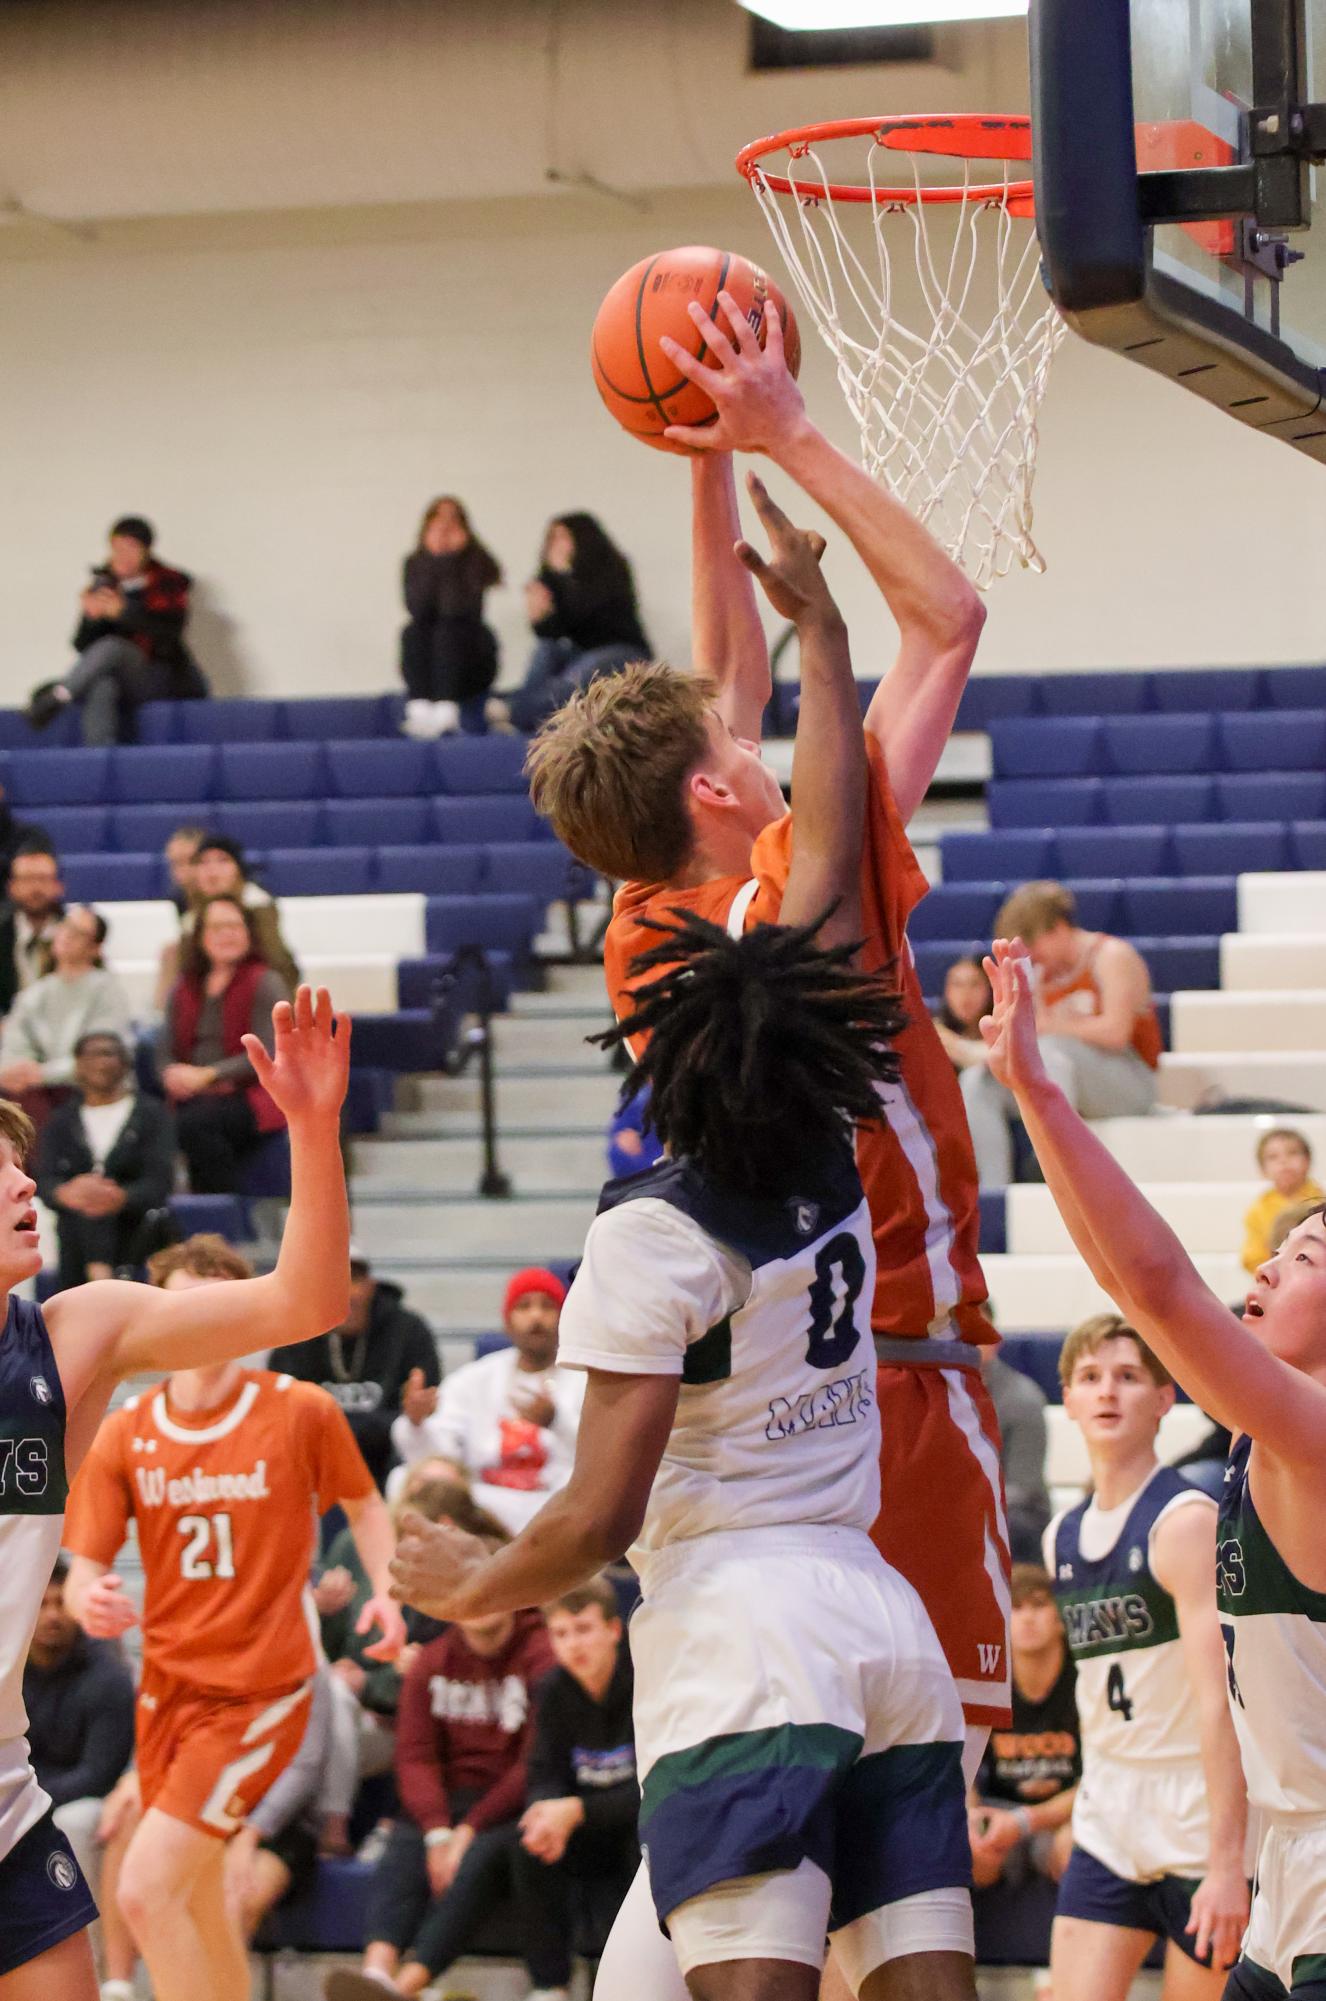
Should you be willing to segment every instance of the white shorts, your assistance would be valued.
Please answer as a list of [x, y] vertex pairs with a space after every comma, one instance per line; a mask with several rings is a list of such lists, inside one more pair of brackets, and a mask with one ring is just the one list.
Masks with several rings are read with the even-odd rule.
[[1093, 1764], [1089, 1757], [1074, 1804], [1072, 1819], [1073, 1842], [1122, 1879], [1145, 1883], [1168, 1875], [1195, 1879], [1204, 1876], [1208, 1865], [1210, 1844], [1209, 1813], [1202, 1767], [1189, 1761], [1173, 1764], [1103, 1761]]
[[951, 1676], [919, 1596], [878, 1554], [864, 1533], [845, 1529], [735, 1531], [672, 1546], [648, 1563], [644, 1599], [631, 1621], [637, 1758], [642, 1782], [641, 1835], [659, 1919], [722, 1884], [744, 1897], [746, 1880], [782, 1872], [783, 1956], [821, 1965], [825, 1931], [852, 1927], [869, 1914], [932, 1891], [967, 1890], [970, 1867], [962, 1773], [963, 1719]]
[[1293, 1987], [1295, 1961], [1326, 1957], [1326, 1816], [1312, 1816], [1300, 1827], [1289, 1817], [1272, 1820], [1266, 1827], [1258, 1857], [1255, 1888], [1249, 1924], [1243, 1943], [1243, 1958], [1276, 1977], [1287, 1992]]

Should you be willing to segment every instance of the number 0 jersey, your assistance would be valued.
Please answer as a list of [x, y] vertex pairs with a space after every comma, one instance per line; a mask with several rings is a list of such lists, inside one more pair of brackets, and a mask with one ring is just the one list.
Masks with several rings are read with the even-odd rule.
[[106, 1419], [71, 1489], [64, 1543], [74, 1553], [112, 1566], [132, 1519], [136, 1524], [146, 1583], [142, 1642], [146, 1667], [212, 1692], [246, 1695], [289, 1687], [312, 1674], [318, 1656], [304, 1597], [316, 1539], [316, 1516], [341, 1501], [366, 1498], [375, 1488], [344, 1416], [326, 1391], [267, 1371], [245, 1370], [233, 1398], [206, 1412], [182, 1413], [170, 1403], [166, 1384], [134, 1398]]
[[818, 1173], [807, 1172], [805, 1192], [791, 1197], [744, 1197], [712, 1187], [688, 1161], [666, 1162], [645, 1175], [607, 1184], [561, 1319], [559, 1361], [570, 1366], [619, 1373], [677, 1375], [681, 1380], [678, 1407], [635, 1553], [646, 1559], [668, 1544], [724, 1530], [830, 1524], [869, 1530], [880, 1507], [879, 1433], [870, 1314], [875, 1269], [870, 1219], [850, 1150], [845, 1146]]
[[[1088, 1499], [1055, 1518], [1045, 1533], [1045, 1553], [1077, 1671], [1077, 1698], [1085, 1773], [1102, 1761], [1174, 1763], [1201, 1760], [1198, 1712], [1185, 1670], [1175, 1602], [1154, 1575], [1151, 1561], [1152, 1539], [1161, 1521], [1179, 1506], [1215, 1503], [1170, 1468], [1160, 1466], [1123, 1507], [1105, 1512]], [[1116, 1530], [1110, 1535], [1111, 1518], [1121, 1517]]]

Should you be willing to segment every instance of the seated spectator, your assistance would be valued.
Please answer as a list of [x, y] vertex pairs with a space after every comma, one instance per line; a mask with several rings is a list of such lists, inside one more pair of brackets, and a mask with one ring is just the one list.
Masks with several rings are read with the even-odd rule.
[[547, 528], [538, 576], [526, 586], [526, 609], [537, 641], [523, 685], [505, 702], [489, 707], [493, 719], [532, 733], [579, 688], [601, 675], [614, 672], [631, 661], [648, 658], [650, 649], [640, 621], [631, 566], [593, 515], [577, 512], [553, 519]]
[[[522, 1818], [518, 1882], [525, 1909], [538, 1912], [537, 1931], [548, 1939], [550, 1985], [559, 1993], [569, 1988], [576, 1938], [584, 1938], [593, 1955], [602, 1949], [640, 1861], [636, 1829], [640, 1800], [632, 1720], [633, 1679], [613, 1585], [602, 1575], [557, 1600], [544, 1614], [557, 1668], [540, 1689], [527, 1780], [528, 1805]], [[562, 1957], [554, 1963], [550, 1955], [553, 1939], [562, 1941]]]
[[[383, 1992], [417, 1996], [464, 1952], [478, 1928], [510, 1895], [526, 1797], [526, 1770], [537, 1690], [554, 1665], [542, 1616], [526, 1612], [455, 1624], [420, 1649], [401, 1680], [395, 1767], [402, 1809], [371, 1881], [363, 1972], [337, 1970], [325, 1982], [326, 2001], [382, 2001]], [[537, 1907], [527, 1914], [526, 1947], [534, 1990], [555, 1989], [562, 1948], [559, 1940], [539, 1937]], [[492, 1549], [506, 1538], [490, 1530], [484, 1539]]]
[[44, 1592], [23, 1675], [23, 1703], [27, 1713], [30, 1757], [38, 1782], [53, 1801], [56, 1824], [64, 1831], [95, 1894], [100, 1873], [100, 1852], [96, 1837], [104, 1802], [127, 1768], [133, 1752], [135, 1700], [133, 1680], [117, 1641], [88, 1639], [64, 1606], [64, 1586], [70, 1565], [60, 1555]]
[[26, 713], [33, 728], [47, 727], [71, 702], [82, 706], [82, 733], [85, 744], [103, 746], [132, 738], [133, 713], [145, 701], [200, 698], [208, 693], [205, 679], [184, 640], [191, 582], [188, 573], [164, 565], [153, 555], [154, 529], [142, 516], [123, 516], [111, 526], [107, 559], [92, 567], [91, 580], [79, 597], [82, 615], [72, 642], [78, 658], [62, 677], [35, 689]]
[[1245, 1237], [1241, 1263], [1253, 1275], [1273, 1254], [1272, 1230], [1283, 1212], [1303, 1204], [1316, 1205], [1326, 1199], [1320, 1185], [1311, 1177], [1312, 1153], [1308, 1140], [1294, 1128], [1276, 1127], [1263, 1134], [1255, 1150], [1258, 1167], [1270, 1185], [1247, 1210], [1244, 1223]]
[[[1131, 943], [1104, 933], [1088, 933], [1077, 925], [1073, 892], [1057, 882], [1043, 881], [1026, 884], [1007, 900], [996, 916], [996, 936], [1023, 938], [1038, 973], [1036, 1008], [1041, 1050], [1048, 1073], [1081, 1116], [1089, 1120], [1148, 1113], [1153, 1109], [1162, 1040], [1146, 964]], [[1017, 1116], [1012, 1098], [983, 1064], [964, 1069], [960, 1076], [982, 1189], [1003, 1187], [1012, 1179], [1011, 1121]]]
[[350, 1263], [350, 1309], [344, 1324], [317, 1339], [273, 1350], [267, 1366], [323, 1387], [339, 1404], [379, 1488], [383, 1488], [394, 1459], [390, 1429], [401, 1413], [416, 1427], [434, 1413], [441, 1373], [436, 1344], [427, 1322], [404, 1304], [400, 1285], [374, 1278], [367, 1257], [352, 1245]]
[[392, 1425], [392, 1443], [407, 1466], [423, 1456], [437, 1456], [454, 1463], [472, 1483], [475, 1499], [511, 1533], [517, 1533], [570, 1475], [585, 1388], [584, 1372], [560, 1368], [556, 1360], [558, 1327], [566, 1290], [554, 1273], [536, 1268], [516, 1273], [507, 1285], [503, 1321], [511, 1344], [453, 1371], [442, 1385], [435, 1412], [416, 1425], [404, 1414]]
[[195, 894], [195, 868], [199, 849], [208, 834], [204, 827], [185, 823], [174, 830], [165, 843], [163, 854], [171, 884], [170, 896], [181, 916], [188, 909]]
[[934, 1017], [936, 1032], [957, 1071], [986, 1061], [986, 1049], [978, 1028], [981, 1018], [992, 1011], [993, 995], [980, 958], [969, 956], [957, 959], [946, 971], [941, 1004]]
[[648, 1171], [660, 1161], [664, 1150], [647, 1122], [648, 1090], [644, 1088], [619, 1104], [610, 1123], [607, 1139], [608, 1168], [610, 1177], [624, 1179]]
[[1071, 1812], [1081, 1772], [1080, 1732], [1075, 1695], [1075, 1673], [1049, 1573], [1037, 1563], [1016, 1563], [1011, 1574], [1011, 1629], [1012, 1727], [995, 1726], [976, 1784], [970, 1818], [974, 1884], [981, 1889], [1000, 1881], [1016, 1884], [1037, 1873], [1057, 1883], [1064, 1872], [1072, 1846]]
[[245, 1944], [251, 1941], [265, 1917], [290, 1896], [311, 1888], [316, 1874], [318, 1851], [316, 1804], [329, 1752], [332, 1702], [330, 1669], [324, 1665], [314, 1679], [307, 1726], [297, 1754], [226, 1846], [227, 1889]]
[[450, 495], [432, 501], [422, 521], [416, 549], [404, 560], [403, 591], [409, 619], [401, 634], [401, 672], [408, 693], [402, 727], [407, 736], [429, 740], [461, 729], [463, 710], [472, 710], [477, 724], [482, 727], [482, 703], [498, 672], [498, 643], [483, 615], [485, 594], [502, 582], [502, 570], [490, 552], [474, 535], [464, 504]]
[[50, 838], [40, 826], [16, 819], [6, 797], [4, 786], [0, 783], [0, 876], [7, 879], [11, 862], [16, 854], [25, 844], [34, 843], [43, 851], [51, 852]]
[[93, 1030], [79, 1038], [74, 1057], [75, 1096], [53, 1113], [40, 1135], [35, 1168], [39, 1197], [57, 1216], [60, 1288], [114, 1276], [119, 1269], [143, 1262], [138, 1243], [148, 1213], [165, 1207], [173, 1187], [176, 1146], [175, 1125], [169, 1109], [157, 1099], [136, 1089], [129, 1050], [120, 1036]]
[[175, 1108], [180, 1143], [194, 1193], [237, 1193], [244, 1165], [263, 1135], [279, 1129], [285, 1124], [279, 1109], [259, 1084], [241, 1041], [244, 1033], [253, 1033], [269, 1051], [273, 1048], [272, 1008], [289, 995], [284, 980], [262, 959], [249, 911], [233, 897], [217, 896], [202, 905], [196, 930], [185, 942], [181, 973], [172, 990], [156, 1048], [157, 1071], [165, 1094]]
[[199, 911], [210, 897], [226, 896], [238, 899], [249, 914], [258, 950], [265, 962], [282, 977], [291, 995], [299, 982], [299, 968], [280, 930], [278, 905], [272, 895], [249, 874], [243, 845], [223, 835], [207, 834], [200, 838], [192, 866], [193, 889], [189, 904], [181, 918], [181, 942], [195, 931]]
[[1001, 1434], [1001, 1455], [1011, 1553], [1015, 1562], [1036, 1562], [1040, 1556], [1042, 1535], [1053, 1513], [1045, 1478], [1047, 1446], [1046, 1397], [1037, 1382], [1002, 1359], [995, 1347], [980, 1349], [981, 1370], [995, 1410]]
[[122, 1040], [132, 1026], [129, 998], [119, 978], [103, 965], [102, 948], [108, 931], [105, 919], [86, 905], [69, 905], [51, 936], [52, 971], [21, 990], [0, 1031], [0, 1092], [22, 1104], [39, 1129], [56, 1104], [63, 1102], [74, 1077], [76, 1047], [83, 1036], [99, 1032]]
[[5, 903], [0, 909], [0, 1016], [8, 1015], [17, 994], [51, 971], [52, 964], [51, 943], [64, 908], [64, 890], [55, 853], [43, 836], [24, 836], [9, 863]]

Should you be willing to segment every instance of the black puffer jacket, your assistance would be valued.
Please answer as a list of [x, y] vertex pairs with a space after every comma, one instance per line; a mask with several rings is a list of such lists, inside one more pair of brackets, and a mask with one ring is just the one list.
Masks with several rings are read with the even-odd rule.
[[268, 1367], [322, 1387], [340, 1404], [374, 1480], [382, 1487], [393, 1462], [390, 1434], [392, 1422], [400, 1413], [403, 1390], [411, 1372], [418, 1367], [429, 1385], [439, 1384], [442, 1372], [430, 1326], [403, 1302], [401, 1287], [379, 1278], [375, 1286], [368, 1327], [363, 1336], [333, 1333], [271, 1351]]

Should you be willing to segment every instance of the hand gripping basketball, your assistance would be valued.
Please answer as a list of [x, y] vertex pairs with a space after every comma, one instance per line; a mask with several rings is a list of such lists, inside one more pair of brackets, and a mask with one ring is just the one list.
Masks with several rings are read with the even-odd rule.
[[663, 434], [670, 442], [700, 451], [735, 450], [766, 453], [804, 416], [804, 399], [786, 363], [782, 325], [774, 303], [766, 299], [763, 310], [764, 346], [731, 294], [722, 290], [718, 304], [727, 327], [721, 329], [698, 302], [692, 301], [687, 309], [713, 360], [713, 367], [698, 360], [669, 335], [660, 337], [660, 345], [678, 371], [713, 400], [718, 421], [704, 425], [670, 425]]

